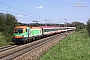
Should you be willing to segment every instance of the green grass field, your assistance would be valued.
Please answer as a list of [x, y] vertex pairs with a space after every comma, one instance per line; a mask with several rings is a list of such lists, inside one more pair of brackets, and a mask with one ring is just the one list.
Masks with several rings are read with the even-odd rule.
[[1, 35], [3, 34], [0, 32], [0, 47], [12, 44], [14, 43], [12, 42], [9, 41], [9, 43], [6, 39], [5, 41], [5, 37]]
[[53, 47], [44, 54], [39, 60], [90, 60], [90, 37], [88, 37], [88, 35], [86, 31], [77, 31], [79, 32], [74, 32], [74, 33], [65, 38], [61, 41], [55, 46]]

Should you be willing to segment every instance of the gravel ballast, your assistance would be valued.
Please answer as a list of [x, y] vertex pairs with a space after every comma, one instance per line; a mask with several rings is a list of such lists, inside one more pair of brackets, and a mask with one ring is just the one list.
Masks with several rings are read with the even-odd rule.
[[[54, 46], [61, 40], [67, 36], [63, 35], [59, 37], [58, 38], [51, 41], [42, 45], [42, 46], [36, 48], [32, 50], [31, 51], [24, 54], [19, 57], [14, 59], [15, 60], [38, 60], [38, 57], [39, 59], [42, 55], [43, 54], [49, 49]], [[67, 35], [69, 35], [74, 32], [70, 32], [72, 33], [68, 33]]]

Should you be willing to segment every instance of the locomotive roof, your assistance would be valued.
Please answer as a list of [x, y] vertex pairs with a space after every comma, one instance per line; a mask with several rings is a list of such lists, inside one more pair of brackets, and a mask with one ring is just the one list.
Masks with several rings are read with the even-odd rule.
[[27, 26], [17, 26], [14, 28], [27, 28]]
[[56, 26], [40, 26], [43, 28], [57, 28], [55, 27], [59, 28], [63, 28], [64, 27]]
[[55, 28], [55, 26], [40, 26], [43, 28]]

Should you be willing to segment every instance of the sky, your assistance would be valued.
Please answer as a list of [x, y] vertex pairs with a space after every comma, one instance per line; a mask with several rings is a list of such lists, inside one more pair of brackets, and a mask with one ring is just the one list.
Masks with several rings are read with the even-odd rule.
[[32, 23], [34, 21], [38, 21], [38, 23], [45, 23], [46, 20], [46, 23], [65, 23], [67, 19], [68, 24], [69, 23], [78, 21], [79, 22], [83, 23], [87, 24], [86, 23], [90, 17], [90, 0], [0, 0], [0, 12], [7, 13], [9, 13], [15, 16], [19, 22], [26, 23]]

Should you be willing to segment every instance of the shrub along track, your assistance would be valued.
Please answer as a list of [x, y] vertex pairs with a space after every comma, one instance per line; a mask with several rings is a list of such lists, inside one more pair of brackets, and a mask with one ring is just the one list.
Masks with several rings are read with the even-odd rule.
[[[60, 33], [62, 34], [59, 34], [52, 36], [42, 39], [41, 39], [37, 41], [26, 44], [20, 46], [15, 48], [12, 48], [12, 49], [1, 52], [0, 53], [0, 59], [5, 60], [13, 60], [11, 59], [20, 60], [34, 60], [38, 59], [41, 55], [51, 47], [55, 45], [57, 44], [55, 43], [59, 43], [57, 42], [66, 36], [65, 33]], [[70, 34], [69, 32], [68, 36]]]

